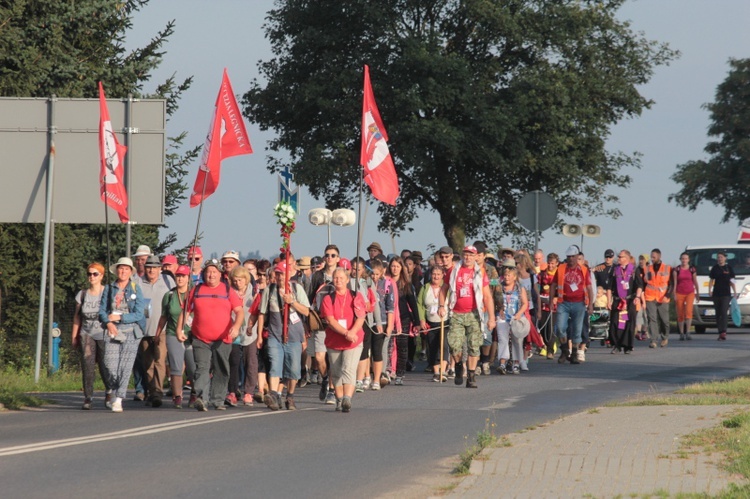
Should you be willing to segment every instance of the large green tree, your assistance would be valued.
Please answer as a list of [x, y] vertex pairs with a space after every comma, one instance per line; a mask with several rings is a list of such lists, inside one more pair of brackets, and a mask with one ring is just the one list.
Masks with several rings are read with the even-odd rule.
[[703, 106], [710, 112], [711, 124], [708, 129], [708, 135], [717, 139], [709, 142], [703, 150], [710, 156], [708, 160], [694, 160], [677, 166], [677, 171], [671, 178], [682, 187], [679, 191], [668, 198], [679, 205], [694, 211], [703, 200], [724, 208], [723, 223], [731, 219], [742, 220], [750, 217], [750, 59], [733, 59], [728, 62], [731, 68], [727, 77], [717, 88], [715, 102]]
[[[99, 0], [53, 1], [17, 0], [0, 3], [0, 96], [48, 97], [54, 94], [59, 97], [98, 98], [97, 81], [103, 81], [109, 98], [125, 97], [129, 94], [143, 98], [165, 98], [169, 115], [176, 110], [179, 98], [190, 87], [191, 77], [179, 82], [173, 77], [155, 87], [152, 93], [145, 92], [143, 87], [162, 60], [164, 45], [175, 27], [171, 21], [143, 47], [132, 50], [124, 48], [125, 36], [132, 26], [132, 14], [147, 4], [147, 0]], [[43, 242], [43, 226], [39, 224], [0, 224], [0, 305], [0, 317], [6, 338], [0, 338], [0, 363], [26, 366], [32, 360], [29, 355], [36, 329]], [[106, 229], [100, 225], [57, 224], [55, 228], [55, 321], [69, 325], [72, 313], [71, 301], [75, 291], [85, 284], [85, 265], [92, 261], [106, 262]], [[197, 149], [184, 150], [185, 134], [168, 139], [166, 189], [166, 216], [170, 215], [184, 198], [186, 166], [197, 155]], [[133, 244], [147, 244], [158, 251], [174, 243], [174, 233], [159, 240], [159, 227], [135, 225], [132, 232]], [[116, 257], [125, 254], [125, 227], [116, 223], [110, 229], [111, 252]]]
[[352, 206], [357, 195], [363, 63], [370, 65], [374, 90], [388, 134], [402, 190], [397, 207], [379, 206], [381, 230], [397, 232], [409, 227], [423, 208], [438, 213], [447, 242], [457, 249], [468, 235], [494, 240], [521, 232], [515, 217], [516, 203], [523, 193], [540, 188], [556, 197], [562, 216], [601, 215], [618, 216], [617, 199], [608, 188], [627, 186], [630, 180], [624, 169], [639, 166], [638, 154], [609, 153], [604, 147], [612, 125], [624, 118], [637, 116], [652, 103], [637, 90], [650, 79], [655, 66], [668, 63], [677, 54], [665, 45], [647, 39], [615, 16], [624, 0], [355, 0], [344, 2], [336, 0], [285, 0], [269, 13], [265, 27], [275, 58], [259, 63], [263, 81], [254, 80], [243, 99], [244, 115], [278, 135], [270, 143], [270, 171], [283, 167], [288, 152], [296, 182], [307, 186], [314, 197], [323, 198], [330, 207]]

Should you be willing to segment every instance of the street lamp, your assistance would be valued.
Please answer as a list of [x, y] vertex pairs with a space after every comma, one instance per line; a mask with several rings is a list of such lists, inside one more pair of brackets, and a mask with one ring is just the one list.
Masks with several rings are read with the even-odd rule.
[[583, 254], [583, 241], [584, 237], [597, 237], [601, 235], [601, 229], [599, 225], [586, 224], [582, 225], [572, 224], [565, 224], [562, 228], [563, 235], [570, 237], [581, 237], [580, 249]]
[[315, 226], [327, 225], [328, 229], [328, 244], [331, 245], [331, 224], [343, 227], [354, 225], [356, 221], [356, 215], [354, 211], [349, 209], [338, 209], [333, 211], [323, 208], [316, 208], [309, 211], [308, 215], [308, 219], [311, 224]]

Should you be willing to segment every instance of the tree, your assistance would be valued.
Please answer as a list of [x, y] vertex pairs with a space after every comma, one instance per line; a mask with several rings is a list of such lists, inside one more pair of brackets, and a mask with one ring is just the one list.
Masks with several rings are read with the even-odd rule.
[[609, 186], [627, 186], [631, 179], [621, 170], [639, 166], [638, 154], [609, 153], [604, 147], [612, 125], [624, 118], [637, 116], [652, 104], [636, 88], [649, 80], [655, 66], [668, 63], [677, 53], [632, 31], [628, 23], [617, 20], [614, 14], [625, 0], [492, 0], [356, 0], [351, 2], [287, 0], [269, 13], [265, 27], [275, 57], [259, 64], [265, 83], [254, 80], [242, 101], [246, 118], [279, 135], [270, 144], [269, 171], [279, 171], [284, 161], [276, 152], [288, 151], [296, 183], [306, 185], [314, 197], [323, 197], [330, 207], [352, 206], [357, 192], [363, 64], [369, 64], [376, 98], [388, 132], [402, 190], [397, 207], [379, 206], [381, 230], [398, 232], [408, 228], [422, 208], [438, 212], [448, 244], [459, 249], [468, 235], [496, 242], [505, 234], [522, 232], [515, 218], [516, 201], [526, 192], [540, 188], [555, 197], [563, 215], [578, 218], [581, 214], [619, 216], [616, 196], [608, 193]]
[[669, 196], [669, 200], [694, 212], [702, 201], [707, 201], [724, 208], [723, 223], [733, 219], [743, 220], [750, 217], [750, 59], [730, 59], [729, 63], [731, 68], [727, 77], [717, 88], [715, 102], [703, 106], [710, 111], [711, 123], [707, 134], [718, 139], [708, 143], [703, 150], [710, 156], [708, 160], [694, 160], [677, 166], [677, 171], [671, 178], [682, 187], [678, 192]]
[[[166, 99], [168, 115], [173, 113], [181, 96], [190, 86], [192, 78], [177, 82], [174, 76], [158, 86], [152, 94], [145, 93], [143, 88], [153, 70], [161, 63], [164, 45], [173, 32], [173, 23], [169, 23], [143, 47], [128, 52], [124, 47], [125, 35], [132, 26], [132, 14], [147, 4], [148, 0], [81, 0], [74, 2], [41, 2], [29, 0], [0, 3], [0, 96], [47, 97], [54, 94], [60, 97], [98, 98], [97, 81], [104, 80], [108, 97], [115, 98], [132, 94], [136, 97]], [[42, 224], [0, 224], [0, 273], [2, 300], [2, 324], [11, 346], [3, 349], [0, 363], [25, 366], [34, 361], [27, 355], [36, 327], [43, 242]], [[56, 320], [67, 325], [72, 319], [71, 304], [75, 291], [85, 284], [85, 265], [92, 261], [106, 262], [106, 239], [104, 225], [56, 224], [55, 229], [56, 262], [55, 298]], [[197, 156], [198, 148], [182, 151], [185, 133], [168, 140], [166, 191], [166, 215], [170, 216], [185, 197], [185, 165]], [[175, 234], [168, 234], [163, 241], [159, 241], [159, 226], [133, 226], [132, 237], [135, 244], [148, 244], [158, 252], [175, 242]], [[125, 226], [113, 225], [110, 229], [112, 254], [117, 257], [125, 254]]]

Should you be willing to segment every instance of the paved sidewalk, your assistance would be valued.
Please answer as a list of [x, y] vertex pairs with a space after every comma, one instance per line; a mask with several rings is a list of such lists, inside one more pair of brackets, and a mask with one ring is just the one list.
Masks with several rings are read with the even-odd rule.
[[506, 435], [511, 446], [487, 449], [472, 464], [471, 473], [450, 493], [450, 497], [494, 498], [567, 498], [590, 497], [601, 498], [648, 494], [665, 491], [671, 495], [683, 492], [716, 494], [732, 482], [741, 483], [741, 476], [731, 476], [717, 467], [722, 455], [691, 454], [687, 459], [678, 457], [682, 437], [701, 429], [719, 425], [723, 417], [736, 410], [738, 406], [641, 406], [603, 408], [567, 417], [525, 432]]

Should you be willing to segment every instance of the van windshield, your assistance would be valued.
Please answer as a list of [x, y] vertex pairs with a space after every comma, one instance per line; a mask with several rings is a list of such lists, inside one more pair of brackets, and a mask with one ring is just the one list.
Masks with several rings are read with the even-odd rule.
[[[712, 267], [716, 264], [716, 259], [717, 253], [722, 248], [711, 248], [707, 249], [686, 250], [690, 257], [690, 263], [696, 267], [698, 275], [708, 276]], [[733, 269], [736, 275], [750, 275], [750, 246], [746, 249], [726, 249], [727, 258], [727, 262]]]

